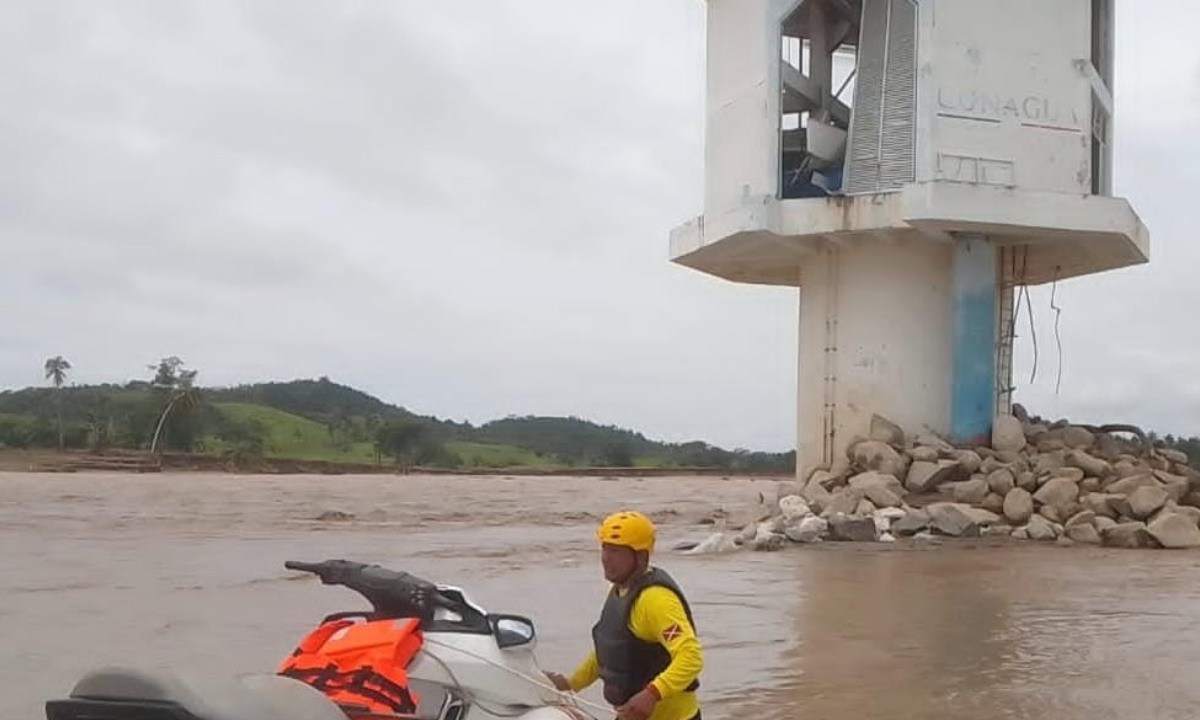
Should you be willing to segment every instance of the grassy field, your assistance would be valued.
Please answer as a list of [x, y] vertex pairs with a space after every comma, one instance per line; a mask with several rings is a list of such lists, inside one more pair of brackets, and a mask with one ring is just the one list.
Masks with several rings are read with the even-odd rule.
[[509, 467], [528, 467], [533, 468], [552, 467], [555, 463], [529, 450], [509, 445], [504, 445], [454, 441], [447, 444], [447, 448], [459, 456], [466, 467], [500, 468]]
[[[339, 446], [324, 424], [275, 408], [251, 403], [224, 402], [212, 404], [214, 408], [234, 422], [258, 424], [264, 431], [263, 454], [266, 458], [317, 461], [372, 463], [376, 461], [373, 443], [359, 442]], [[464, 441], [448, 441], [445, 448], [461, 459], [462, 468], [551, 470], [566, 467], [552, 457], [540, 455], [532, 450], [513, 445]], [[210, 436], [201, 439], [200, 451], [220, 455], [232, 449], [229, 444]], [[33, 425], [34, 417], [0, 413], [0, 423], [9, 422], [27, 426]], [[642, 457], [635, 460], [634, 466], [640, 468], [659, 468], [666, 464], [662, 458]], [[26, 461], [18, 458], [19, 464]]]
[[[232, 419], [241, 422], [257, 422], [268, 430], [263, 452], [266, 457], [357, 462], [374, 462], [373, 443], [364, 442], [354, 443], [348, 447], [338, 447], [324, 425], [281, 410], [258, 405], [238, 403], [219, 403], [214, 406]], [[459, 456], [466, 467], [498, 468], [509, 467], [551, 467], [552, 463], [530, 451], [516, 446], [453, 441], [446, 444], [447, 448]]]
[[241, 422], [257, 422], [267, 430], [263, 451], [267, 457], [360, 462], [371, 462], [374, 458], [371, 443], [355, 443], [346, 448], [337, 448], [325, 425], [277, 409], [258, 405], [238, 403], [219, 403], [214, 406], [231, 419]]

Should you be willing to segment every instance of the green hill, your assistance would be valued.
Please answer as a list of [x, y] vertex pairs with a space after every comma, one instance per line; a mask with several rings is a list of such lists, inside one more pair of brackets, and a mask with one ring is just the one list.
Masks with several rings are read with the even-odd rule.
[[[245, 462], [257, 457], [350, 462], [394, 462], [401, 465], [492, 468], [649, 467], [707, 468], [759, 472], [792, 472], [796, 453], [772, 453], [725, 449], [700, 441], [666, 444], [625, 428], [602, 425], [577, 417], [510, 416], [477, 426], [421, 415], [325, 377], [207, 388], [195, 385], [196, 371], [186, 368], [182, 360], [170, 356], [149, 369], [153, 378], [124, 383], [76, 386], [65, 383], [72, 367], [60, 357], [45, 361], [46, 375], [62, 387], [34, 387], [0, 392], [0, 448], [46, 448], [99, 449], [167, 450], [207, 454]], [[1181, 450], [1200, 461], [1200, 439], [1149, 436], [1163, 446]]]
[[158, 448], [239, 457], [263, 457], [354, 462], [392, 461], [449, 467], [542, 468], [581, 466], [641, 466], [718, 467], [754, 470], [790, 470], [795, 454], [729, 451], [700, 442], [673, 444], [656, 442], [636, 432], [572, 417], [507, 417], [476, 426], [422, 416], [326, 378], [207, 388], [190, 386], [191, 375], [178, 364], [160, 367], [155, 382], [22, 389], [0, 392], [0, 447], [32, 448], [57, 446], [60, 415], [66, 447], [149, 449], [166, 407], [171, 406], [159, 432]]
[[[219, 402], [212, 405], [231, 423], [255, 427], [262, 443], [261, 451], [264, 456], [310, 460], [330, 460], [356, 462], [371, 462], [374, 457], [372, 445], [367, 442], [350, 443], [344, 446], [336, 444], [327, 427], [315, 421], [272, 407], [247, 403]], [[229, 444], [219, 437], [208, 440], [214, 450], [227, 450]]]

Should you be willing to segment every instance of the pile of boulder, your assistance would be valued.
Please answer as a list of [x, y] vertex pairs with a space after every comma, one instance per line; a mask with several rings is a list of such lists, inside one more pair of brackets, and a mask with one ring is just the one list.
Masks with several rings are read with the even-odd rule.
[[930, 433], [908, 438], [899, 426], [877, 415], [872, 421], [870, 436], [850, 444], [848, 470], [838, 474], [818, 469], [803, 483], [781, 483], [773, 510], [730, 537], [712, 537], [692, 552], [749, 547], [760, 550], [777, 549], [791, 542], [809, 543], [827, 540], [889, 542], [908, 537], [1007, 535], [1024, 540], [1130, 548], [1200, 548], [1200, 473], [1189, 466], [1189, 457], [1178, 451], [1153, 447], [1135, 426], [1092, 427], [1030, 418], [1018, 405], [1012, 414], [995, 418], [990, 446], [957, 447]]

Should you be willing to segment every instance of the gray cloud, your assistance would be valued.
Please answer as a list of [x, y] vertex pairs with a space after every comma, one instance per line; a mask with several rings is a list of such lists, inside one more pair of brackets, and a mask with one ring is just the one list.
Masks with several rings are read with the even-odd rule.
[[[702, 195], [703, 4], [690, 0], [566, 3], [535, 0], [470, 3], [166, 0], [94, 3], [83, 0], [40, 0], [0, 5], [0, 307], [5, 307], [5, 343], [0, 344], [0, 386], [38, 383], [43, 357], [63, 353], [75, 362], [77, 381], [125, 379], [162, 354], [183, 355], [209, 384], [327, 374], [423, 412], [481, 421], [508, 413], [573, 413], [642, 429], [654, 436], [766, 448], [790, 448], [794, 425], [795, 294], [786, 290], [735, 286], [667, 263], [668, 229], [698, 213]], [[1154, 265], [1063, 284], [1064, 383], [1054, 398], [1045, 292], [1038, 291], [1039, 382], [1019, 392], [1032, 408], [1140, 420], [1180, 432], [1200, 432], [1199, 393], [1185, 369], [1198, 344], [1181, 312], [1198, 299], [1189, 275], [1198, 258], [1185, 212], [1200, 149], [1188, 138], [1197, 118], [1196, 75], [1200, 62], [1186, 34], [1191, 5], [1161, 1], [1158, 15], [1133, 15], [1129, 1], [1121, 4], [1117, 187], [1132, 198], [1154, 233]], [[1165, 14], [1180, 19], [1166, 29], [1149, 23]]]

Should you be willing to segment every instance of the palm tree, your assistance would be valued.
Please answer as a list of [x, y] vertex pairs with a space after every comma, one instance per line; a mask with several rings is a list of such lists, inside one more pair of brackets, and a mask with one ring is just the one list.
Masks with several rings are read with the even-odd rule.
[[157, 424], [150, 449], [151, 454], [156, 451], [161, 432], [168, 416], [175, 407], [193, 408], [200, 404], [199, 390], [193, 385], [198, 371], [181, 369], [183, 363], [178, 357], [165, 358], [158, 366], [150, 366], [157, 371], [153, 382], [154, 386], [170, 390], [170, 397]]
[[51, 380], [56, 390], [57, 417], [59, 440], [59, 451], [64, 449], [64, 430], [63, 425], [61, 391], [67, 377], [67, 371], [71, 369], [71, 364], [60, 355], [46, 359], [44, 366], [45, 377]]

